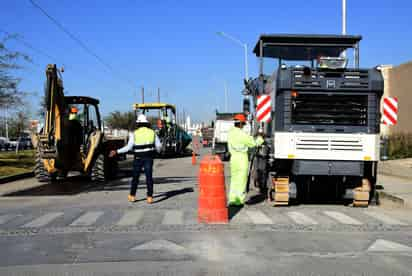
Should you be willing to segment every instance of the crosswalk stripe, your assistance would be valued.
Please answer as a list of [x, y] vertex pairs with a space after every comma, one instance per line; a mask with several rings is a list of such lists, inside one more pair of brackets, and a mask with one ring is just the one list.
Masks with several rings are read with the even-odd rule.
[[382, 213], [379, 213], [371, 211], [367, 211], [364, 213], [386, 224], [393, 225], [405, 225], [407, 224], [403, 222], [394, 218], [390, 217], [389, 216]]
[[87, 212], [70, 224], [70, 226], [87, 226], [91, 225], [95, 223], [99, 217], [103, 215], [103, 212], [99, 211], [90, 211], [92, 212]]
[[183, 213], [182, 211], [174, 210], [170, 210], [166, 211], [162, 221], [162, 224], [168, 225], [179, 224], [183, 224]]
[[344, 214], [340, 212], [332, 211], [324, 211], [324, 215], [325, 214], [335, 220], [343, 224], [358, 225], [362, 225], [363, 223], [355, 219]]
[[135, 225], [142, 219], [143, 215], [143, 211], [139, 210], [133, 210], [131, 211], [127, 211], [116, 224], [116, 225], [121, 226], [131, 225]]
[[0, 218], [0, 225], [5, 223], [9, 221], [14, 217], [10, 215], [1, 215]]
[[315, 225], [319, 223], [310, 217], [300, 212], [288, 212], [287, 214], [295, 223], [303, 225]]
[[260, 211], [255, 211], [249, 210], [245, 212], [254, 224], [273, 224], [272, 220], [262, 212]]
[[61, 212], [51, 212], [37, 218], [28, 223], [25, 224], [21, 227], [41, 227], [46, 225], [53, 221], [55, 219], [63, 215], [63, 213]]

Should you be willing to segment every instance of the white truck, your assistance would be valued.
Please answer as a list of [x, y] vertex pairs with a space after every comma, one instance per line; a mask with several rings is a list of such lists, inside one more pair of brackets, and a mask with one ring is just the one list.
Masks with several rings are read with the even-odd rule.
[[[228, 133], [230, 129], [234, 126], [234, 122], [233, 117], [238, 114], [242, 112], [234, 113], [220, 113], [216, 110], [216, 117], [214, 125], [214, 133], [212, 147], [213, 154], [218, 155], [222, 161], [226, 161], [230, 159], [230, 154], [228, 150], [227, 139]], [[244, 131], [249, 134], [251, 129], [249, 123], [244, 127]]]

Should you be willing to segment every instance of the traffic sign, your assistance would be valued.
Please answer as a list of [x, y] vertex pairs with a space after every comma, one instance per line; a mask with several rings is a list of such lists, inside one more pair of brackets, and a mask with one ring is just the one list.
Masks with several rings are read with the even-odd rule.
[[257, 121], [260, 122], [268, 122], [271, 118], [271, 96], [267, 95], [261, 95], [257, 97]]
[[383, 123], [386, 125], [395, 125], [397, 122], [398, 105], [398, 101], [397, 97], [384, 97], [383, 108]]

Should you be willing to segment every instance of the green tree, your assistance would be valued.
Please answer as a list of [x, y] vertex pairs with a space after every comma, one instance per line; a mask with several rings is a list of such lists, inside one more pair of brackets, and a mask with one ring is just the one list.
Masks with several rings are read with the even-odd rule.
[[9, 137], [16, 138], [21, 137], [24, 131], [27, 130], [29, 123], [29, 119], [27, 113], [22, 111], [18, 111], [13, 118], [10, 119], [9, 126]]
[[135, 125], [135, 120], [136, 120], [134, 112], [131, 111], [127, 112], [114, 111], [109, 114], [105, 119], [107, 126], [113, 129], [133, 130]]
[[0, 108], [7, 106], [21, 104], [22, 100], [25, 95], [25, 93], [18, 88], [21, 79], [13, 76], [13, 71], [23, 68], [19, 63], [21, 61], [26, 61], [31, 62], [30, 58], [26, 55], [20, 52], [11, 50], [6, 47], [6, 42], [16, 37], [16, 35], [8, 35], [0, 40]]

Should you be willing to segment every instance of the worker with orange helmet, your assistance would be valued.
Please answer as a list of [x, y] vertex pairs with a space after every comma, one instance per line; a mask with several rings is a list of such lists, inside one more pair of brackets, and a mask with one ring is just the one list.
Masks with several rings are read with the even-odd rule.
[[254, 147], [262, 145], [264, 142], [263, 138], [259, 136], [255, 139], [242, 130], [246, 123], [246, 118], [244, 114], [236, 114], [234, 117], [235, 125], [229, 130], [228, 137], [228, 145], [231, 156], [230, 162], [231, 176], [229, 198], [229, 205], [236, 206], [243, 206], [246, 196], [246, 189], [248, 173], [248, 166], [249, 162], [248, 157], [248, 149]]

